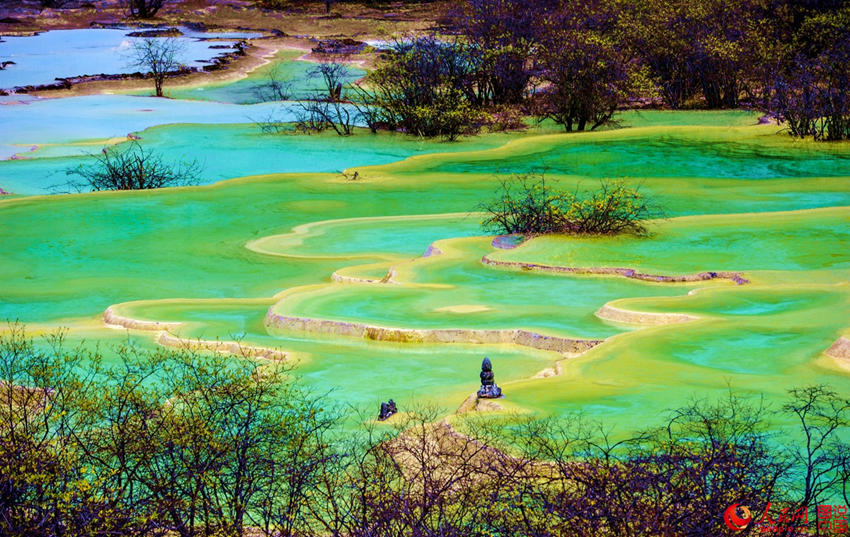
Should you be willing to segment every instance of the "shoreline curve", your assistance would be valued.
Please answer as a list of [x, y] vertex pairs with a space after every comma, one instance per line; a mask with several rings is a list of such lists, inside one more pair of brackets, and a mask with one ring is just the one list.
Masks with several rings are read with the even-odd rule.
[[273, 348], [258, 346], [244, 345], [236, 341], [229, 341], [181, 338], [170, 332], [183, 324], [179, 322], [166, 322], [138, 320], [115, 313], [111, 305], [103, 313], [104, 324], [108, 327], [158, 332], [155, 338], [156, 343], [163, 346], [191, 350], [202, 350], [216, 352], [223, 352], [249, 358], [257, 358], [278, 361], [289, 359], [289, 353]]
[[104, 311], [102, 315], [104, 322], [108, 327], [123, 328], [147, 331], [169, 331], [177, 328], [183, 324], [179, 322], [171, 322], [149, 321], [140, 320], [120, 315], [114, 312], [112, 305]]
[[399, 283], [393, 280], [395, 274], [395, 270], [391, 268], [383, 278], [369, 278], [345, 275], [341, 274], [339, 270], [332, 273], [331, 278], [332, 281], [343, 284], [394, 284]]

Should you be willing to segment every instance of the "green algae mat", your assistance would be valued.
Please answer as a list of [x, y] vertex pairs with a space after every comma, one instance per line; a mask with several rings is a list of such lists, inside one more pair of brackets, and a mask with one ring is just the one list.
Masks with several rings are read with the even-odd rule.
[[[268, 173], [291, 168], [270, 139], [251, 147], [246, 126], [171, 126], [149, 130], [150, 140], [188, 152], [202, 135], [200, 148], [228, 163], [216, 179], [252, 175], [203, 186], [155, 191], [22, 197], [0, 200], [0, 319], [25, 321], [36, 333], [68, 326], [70, 340], [106, 347], [127, 338], [137, 346], [180, 345], [239, 353], [256, 360], [285, 360], [312, 391], [371, 412], [390, 396], [403, 407], [427, 402], [453, 413], [476, 388], [481, 358], [489, 356], [506, 397], [497, 402], [505, 411], [549, 415], [579, 412], [623, 429], [654, 424], [660, 413], [696, 398], [719, 396], [730, 388], [778, 402], [790, 386], [825, 382], [842, 391], [850, 391], [850, 358], [835, 344], [850, 327], [850, 145], [795, 141], [746, 113], [629, 113], [622, 115], [622, 128], [574, 135], [554, 134], [487, 135], [447, 148], [398, 137], [294, 138], [279, 143], [327, 148], [335, 167], [359, 174], [353, 182], [340, 173]], [[480, 229], [480, 207], [507, 174], [542, 171], [565, 187], [592, 188], [603, 177], [621, 177], [638, 184], [663, 208], [664, 217], [650, 223], [647, 237], [528, 237], [513, 249], [500, 249]], [[25, 181], [27, 165], [60, 159], [49, 154], [18, 166]]]

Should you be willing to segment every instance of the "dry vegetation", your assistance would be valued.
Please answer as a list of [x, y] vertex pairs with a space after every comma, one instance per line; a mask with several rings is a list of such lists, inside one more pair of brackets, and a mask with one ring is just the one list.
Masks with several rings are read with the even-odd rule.
[[[284, 48], [302, 49], [308, 55], [319, 39], [344, 38], [364, 39], [389, 37], [393, 35], [423, 32], [434, 26], [435, 22], [446, 10], [446, 2], [406, 3], [388, 3], [378, 7], [349, 2], [334, 4], [330, 16], [326, 15], [324, 2], [292, 2], [292, 7], [277, 11], [256, 7], [253, 1], [241, 0], [186, 0], [166, 3], [153, 19], [145, 20], [145, 24], [168, 26], [191, 24], [201, 24], [211, 30], [234, 29], [265, 32], [266, 38], [252, 40], [245, 49], [245, 56], [238, 57], [223, 70], [210, 72], [198, 72], [176, 77], [171, 85], [192, 85], [238, 79], [267, 62], [277, 50]], [[38, 0], [25, 0], [0, 4], [0, 33], [4, 35], [29, 35], [39, 31], [90, 27], [93, 23], [108, 24], [135, 24], [139, 22], [127, 17], [126, 11], [117, 0], [88, 2], [75, 0], [61, 9], [42, 9]], [[149, 87], [149, 82], [134, 79], [93, 81], [75, 84], [70, 88], [32, 94], [53, 97], [61, 97], [136, 90]], [[362, 63], [372, 60], [364, 56], [352, 59]]]
[[[242, 0], [186, 0], [166, 3], [156, 17], [144, 22], [165, 25], [192, 23], [202, 23], [211, 28], [249, 29], [276, 32], [291, 36], [324, 38], [329, 37], [375, 37], [424, 30], [433, 26], [434, 22], [445, 10], [446, 2], [412, 3], [388, 3], [378, 7], [355, 3], [334, 3], [330, 17], [325, 12], [324, 2], [292, 2], [292, 8], [276, 11], [255, 7], [253, 2]], [[122, 6], [117, 1], [95, 2], [74, 2], [65, 9], [41, 9], [38, 1], [19, 1], [0, 6], [0, 19], [12, 18], [18, 21], [0, 21], [0, 29], [4, 34], [29, 33], [38, 30], [81, 28], [89, 27], [92, 22], [113, 23], [129, 22]]]

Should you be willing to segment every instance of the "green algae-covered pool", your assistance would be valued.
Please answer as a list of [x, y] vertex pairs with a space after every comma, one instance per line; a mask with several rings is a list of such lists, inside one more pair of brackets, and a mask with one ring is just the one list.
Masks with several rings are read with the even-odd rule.
[[[0, 318], [24, 321], [37, 333], [67, 326], [70, 339], [109, 345], [127, 336], [143, 347], [177, 341], [231, 342], [280, 350], [309, 388], [371, 411], [390, 396], [402, 407], [420, 403], [438, 404], [449, 415], [476, 389], [481, 357], [489, 355], [506, 397], [499, 402], [506, 410], [552, 416], [579, 411], [626, 430], [655, 423], [660, 413], [696, 398], [719, 396], [731, 387], [777, 404], [789, 387], [820, 382], [850, 392], [850, 358], [823, 353], [850, 327], [850, 144], [817, 144], [795, 141], [745, 112], [632, 112], [623, 115], [623, 129], [573, 135], [531, 131], [523, 134], [483, 135], [454, 145], [390, 135], [264, 137], [229, 116], [220, 124], [155, 126], [141, 137], [172, 155], [195, 155], [208, 162], [207, 185], [156, 191], [17, 197], [0, 201]], [[607, 176], [637, 182], [664, 208], [664, 218], [650, 223], [650, 236], [605, 238], [537, 237], [509, 250], [496, 248], [480, 228], [480, 204], [494, 193], [501, 176], [542, 169], [564, 185], [588, 188]], [[0, 188], [4, 172], [19, 185], [46, 185], [44, 177], [79, 159], [70, 149], [81, 140], [63, 138], [58, 149], [38, 147], [31, 160], [0, 162]], [[704, 275], [684, 282], [633, 278], [633, 271], [661, 276]], [[359, 172], [354, 182], [338, 172]], [[579, 342], [559, 348], [551, 342]]]

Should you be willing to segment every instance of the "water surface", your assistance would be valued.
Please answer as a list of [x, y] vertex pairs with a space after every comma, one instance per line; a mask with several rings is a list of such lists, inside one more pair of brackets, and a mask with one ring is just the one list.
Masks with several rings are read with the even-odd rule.
[[[34, 36], [5, 36], [0, 43], [0, 61], [12, 61], [16, 62], [0, 72], [0, 90], [21, 86], [51, 84], [59, 78], [68, 78], [86, 75], [131, 73], [141, 70], [133, 64], [133, 42], [143, 38], [127, 36], [129, 33], [146, 29], [129, 28], [53, 30], [41, 33]], [[199, 32], [180, 26], [183, 35], [175, 38], [180, 43], [181, 49], [178, 59], [181, 63], [191, 67], [201, 67], [213, 58], [227, 52], [227, 49], [209, 48], [214, 45], [232, 45], [241, 40], [259, 36], [262, 34], [243, 32]]]

